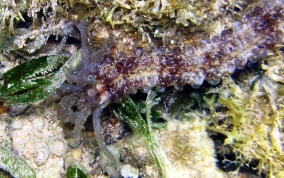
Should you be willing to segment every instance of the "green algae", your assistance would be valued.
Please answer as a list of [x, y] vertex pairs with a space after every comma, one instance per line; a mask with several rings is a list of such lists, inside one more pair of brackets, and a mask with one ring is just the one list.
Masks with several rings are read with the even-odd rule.
[[133, 131], [135, 135], [142, 139], [152, 155], [157, 168], [158, 174], [159, 172], [160, 177], [166, 178], [168, 177], [172, 177], [171, 173], [172, 169], [172, 167], [164, 152], [162, 151], [154, 137], [152, 132], [151, 109], [153, 106], [158, 104], [159, 98], [156, 98], [156, 92], [152, 91], [150, 91], [147, 98], [145, 102], [145, 109], [146, 114], [145, 118], [141, 115], [139, 108], [130, 97], [126, 97], [123, 102], [121, 107], [116, 114], [117, 114], [117, 116], [124, 120], [129, 124]]
[[22, 104], [31, 104], [40, 100], [44, 99], [54, 92], [65, 80], [65, 72], [68, 72], [69, 69], [77, 68], [81, 61], [80, 54], [80, 50], [67, 60], [67, 58], [63, 56], [56, 55], [44, 56], [34, 59], [30, 60], [15, 67], [11, 69], [3, 74], [4, 82], [0, 89], [0, 100], [5, 101], [5, 103]]
[[34, 59], [27, 62], [21, 64], [15, 67], [3, 74], [4, 81], [4, 85], [0, 88], [0, 99], [5, 101], [6, 103], [21, 104], [29, 104], [40, 100], [45, 98], [53, 92], [55, 91], [55, 87], [48, 88], [53, 85], [54, 75], [58, 70], [64, 63], [66, 59], [60, 56], [44, 56], [37, 59]]
[[19, 178], [35, 178], [36, 176], [34, 170], [24, 161], [22, 159], [6, 149], [2, 147], [0, 147], [0, 168], [1, 168], [8, 172], [13, 176]]
[[87, 177], [84, 172], [77, 167], [73, 166], [69, 166], [67, 169], [66, 174], [66, 178], [87, 178]]

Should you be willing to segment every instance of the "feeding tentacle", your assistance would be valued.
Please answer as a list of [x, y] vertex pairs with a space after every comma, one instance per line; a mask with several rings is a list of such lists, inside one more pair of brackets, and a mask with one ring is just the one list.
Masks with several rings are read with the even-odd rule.
[[86, 77], [88, 70], [88, 66], [89, 64], [88, 59], [91, 53], [92, 53], [92, 49], [90, 47], [88, 43], [88, 33], [87, 28], [85, 22], [74, 22], [74, 26], [77, 27], [80, 32], [82, 47], [82, 61], [83, 69], [83, 73]]
[[100, 148], [103, 152], [110, 160], [115, 167], [115, 168], [118, 172], [119, 168], [119, 164], [116, 161], [114, 157], [110, 151], [109, 151], [107, 147], [104, 143], [102, 137], [100, 123], [100, 116], [103, 109], [103, 107], [98, 107], [94, 110], [93, 115], [93, 120], [94, 134]]

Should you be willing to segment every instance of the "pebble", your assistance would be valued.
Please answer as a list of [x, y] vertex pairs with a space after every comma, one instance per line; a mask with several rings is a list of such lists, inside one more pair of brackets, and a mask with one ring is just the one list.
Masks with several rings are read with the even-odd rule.
[[33, 119], [32, 122], [33, 128], [36, 128], [36, 130], [41, 131], [44, 127], [44, 119], [40, 117]]
[[61, 138], [56, 138], [52, 139], [49, 143], [49, 146], [50, 152], [57, 156], [63, 156], [67, 151], [68, 145], [67, 141]]
[[136, 168], [128, 164], [124, 165], [121, 169], [121, 175], [125, 178], [138, 178], [138, 171], [140, 171]]
[[13, 120], [11, 126], [12, 129], [22, 129], [23, 125], [22, 121], [19, 119], [15, 119], [17, 120]]
[[38, 150], [34, 153], [35, 161], [36, 164], [39, 165], [40, 165], [44, 164], [47, 160], [49, 156], [49, 152], [50, 153], [48, 149], [42, 148], [43, 149]]

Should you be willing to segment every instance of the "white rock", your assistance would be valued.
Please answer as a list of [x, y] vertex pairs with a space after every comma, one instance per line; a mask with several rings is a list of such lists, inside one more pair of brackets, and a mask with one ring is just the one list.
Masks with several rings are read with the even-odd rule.
[[126, 165], [124, 165], [121, 169], [121, 175], [125, 178], [138, 178], [138, 171], [140, 171], [136, 168], [128, 164]]
[[11, 126], [12, 129], [21, 129], [23, 126], [23, 124], [21, 120], [19, 119], [15, 120], [13, 120]]
[[34, 154], [36, 164], [40, 165], [44, 164], [47, 160], [49, 156], [49, 150], [44, 148], [41, 149], [36, 151]]
[[67, 150], [68, 146], [68, 145], [67, 141], [62, 138], [56, 138], [52, 139], [49, 143], [49, 146], [50, 152], [57, 156], [61, 156], [65, 154]]
[[44, 125], [44, 119], [40, 117], [39, 118], [33, 119], [32, 122], [33, 127], [37, 129], [39, 131], [41, 131], [43, 129]]

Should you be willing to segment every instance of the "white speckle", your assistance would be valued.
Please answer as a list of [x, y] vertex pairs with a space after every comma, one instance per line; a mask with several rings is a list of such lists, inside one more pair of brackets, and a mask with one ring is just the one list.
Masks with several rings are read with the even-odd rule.
[[146, 86], [140, 90], [142, 91], [140, 92], [145, 93], [147, 93], [152, 89]]
[[242, 23], [237, 21], [233, 23], [232, 24], [232, 28], [233, 28], [235, 32], [237, 32], [241, 30], [242, 30], [243, 26], [242, 28]]
[[158, 80], [158, 76], [153, 76], [149, 75], [151, 76], [146, 76], [143, 78], [144, 82], [147, 86], [151, 88], [155, 86], [157, 84]]
[[161, 93], [165, 91], [165, 87], [161, 86], [157, 86], [156, 89], [157, 92]]
[[186, 49], [186, 53], [187, 55], [191, 55], [195, 53], [195, 50], [193, 46], [189, 45], [185, 47]]

